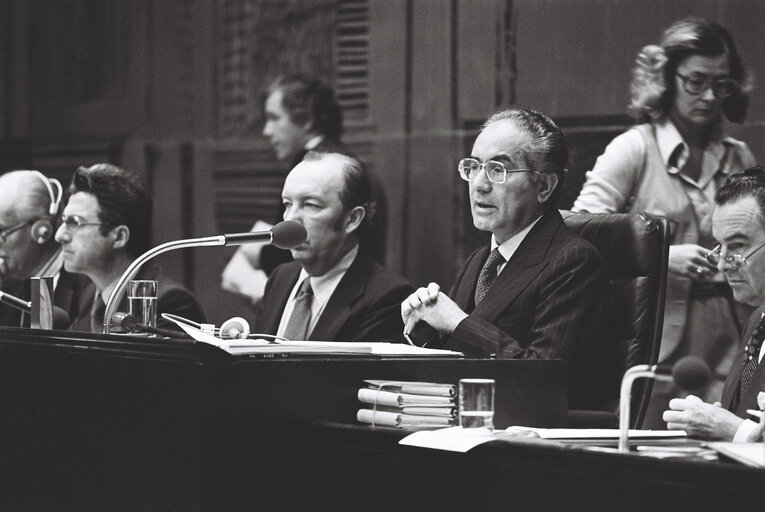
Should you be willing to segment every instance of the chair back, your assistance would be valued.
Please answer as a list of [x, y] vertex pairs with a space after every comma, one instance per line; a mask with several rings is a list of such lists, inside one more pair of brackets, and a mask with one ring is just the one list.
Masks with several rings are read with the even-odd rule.
[[[670, 234], [667, 219], [632, 213], [598, 214], [562, 212], [566, 224], [596, 247], [605, 261], [609, 276], [609, 286], [602, 319], [602, 333], [605, 341], [604, 365], [605, 402], [598, 409], [612, 414], [615, 421], [619, 405], [620, 383], [626, 370], [637, 365], [657, 363], [662, 333], [668, 265], [669, 238]], [[630, 428], [639, 428], [646, 413], [652, 385], [650, 379], [639, 379], [632, 390], [631, 417]]]

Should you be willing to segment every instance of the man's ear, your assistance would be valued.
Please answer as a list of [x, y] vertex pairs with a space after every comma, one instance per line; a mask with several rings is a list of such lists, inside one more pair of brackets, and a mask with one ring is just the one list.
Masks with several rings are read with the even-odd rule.
[[366, 214], [365, 208], [362, 206], [355, 207], [347, 213], [345, 232], [349, 234], [358, 229], [364, 218]]
[[124, 225], [121, 225], [111, 229], [110, 235], [113, 237], [113, 248], [116, 249], [127, 247], [126, 246], [130, 236], [130, 231], [128, 227]]
[[557, 187], [559, 180], [559, 175], [552, 173], [541, 173], [538, 182], [538, 190], [537, 195], [539, 204], [545, 204]]

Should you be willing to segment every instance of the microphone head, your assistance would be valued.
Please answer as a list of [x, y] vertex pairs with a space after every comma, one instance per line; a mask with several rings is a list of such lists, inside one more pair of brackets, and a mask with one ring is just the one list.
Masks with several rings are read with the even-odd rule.
[[294, 221], [284, 221], [274, 225], [271, 231], [273, 237], [272, 244], [282, 249], [292, 249], [302, 244], [307, 238], [307, 232], [304, 226]]
[[66, 311], [59, 307], [54, 305], [52, 309], [52, 314], [53, 330], [63, 330], [67, 329], [71, 325], [71, 321]]
[[677, 386], [684, 390], [691, 391], [701, 388], [708, 383], [710, 376], [710, 370], [706, 362], [698, 357], [692, 356], [686, 356], [678, 361], [672, 368], [672, 376], [674, 381]]

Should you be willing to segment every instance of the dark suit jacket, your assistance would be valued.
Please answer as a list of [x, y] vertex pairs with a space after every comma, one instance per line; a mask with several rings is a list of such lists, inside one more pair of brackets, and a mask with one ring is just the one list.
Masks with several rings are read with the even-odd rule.
[[[163, 275], [159, 267], [155, 266], [150, 266], [140, 270], [135, 279], [149, 279], [158, 281], [157, 320], [157, 328], [179, 330], [177, 325], [162, 318], [160, 313], [172, 313], [201, 323], [206, 321], [204, 312], [191, 292], [173, 280]], [[79, 314], [68, 329], [73, 331], [91, 332], [91, 311], [95, 297], [96, 288], [92, 281], [82, 292], [80, 301]], [[115, 311], [128, 311], [127, 299], [124, 295], [122, 301]]]
[[[329, 341], [401, 341], [403, 326], [400, 314], [400, 304], [413, 290], [411, 284], [401, 276], [391, 273], [368, 256], [360, 252], [357, 256], [335, 290], [323, 311], [309, 339]], [[276, 335], [282, 314], [302, 268], [297, 262], [289, 262], [277, 268], [267, 282], [263, 298], [258, 305], [255, 332]]]
[[[81, 296], [84, 290], [90, 283], [90, 279], [83, 275], [70, 273], [62, 268], [54, 292], [53, 304], [66, 312], [70, 320], [77, 317], [79, 313]], [[0, 325], [16, 327], [30, 327], [30, 315], [4, 304], [0, 304]], [[4, 283], [3, 291], [9, 293], [27, 301], [31, 300], [31, 280], [16, 280]], [[54, 328], [62, 328], [59, 326], [54, 324]]]
[[451, 334], [440, 341], [446, 347], [473, 356], [487, 356], [492, 354], [499, 358], [536, 359], [564, 359], [569, 361], [569, 407], [574, 408], [592, 407], [600, 403], [599, 378], [602, 374], [598, 349], [602, 347], [598, 327], [608, 284], [607, 269], [600, 254], [594, 247], [565, 225], [557, 209], [546, 213], [529, 232], [478, 306], [473, 303], [477, 279], [489, 253], [488, 245], [477, 250], [463, 263], [449, 295], [468, 315]]
[[765, 306], [760, 306], [752, 315], [742, 338], [741, 347], [737, 356], [733, 363], [724, 385], [721, 402], [723, 406], [738, 416], [745, 418], [747, 417], [746, 409], [759, 409], [757, 402], [757, 393], [765, 390], [765, 359], [759, 364], [747, 389], [741, 397], [739, 403], [735, 403], [739, 391], [745, 354], [744, 349], [753, 329], [759, 324]]

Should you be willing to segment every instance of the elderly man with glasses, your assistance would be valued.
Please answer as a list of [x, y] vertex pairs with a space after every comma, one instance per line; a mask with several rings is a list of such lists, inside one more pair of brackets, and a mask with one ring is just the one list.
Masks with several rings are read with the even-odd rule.
[[[721, 402], [713, 404], [707, 403], [692, 395], [682, 399], [672, 399], [662, 417], [671, 429], [681, 429], [696, 437], [729, 441], [762, 441], [762, 426], [747, 418], [749, 410], [758, 410], [758, 396], [765, 392], [765, 367], [761, 364], [765, 348], [765, 251], [760, 250], [765, 246], [765, 169], [758, 166], [732, 176], [715, 194], [715, 209], [713, 213], [713, 236], [719, 243], [707, 256], [708, 261], [723, 273], [733, 292], [735, 300], [756, 307], [744, 332], [739, 351], [724, 385]], [[759, 404], [765, 405], [761, 397]]]
[[[67, 271], [85, 274], [93, 281], [82, 293], [78, 316], [74, 318], [70, 329], [75, 331], [102, 332], [105, 305], [118, 280], [134, 259], [150, 248], [152, 200], [136, 176], [114, 165], [104, 163], [76, 169], [69, 191], [71, 195], [61, 218], [55, 237], [62, 247], [64, 266]], [[162, 274], [159, 266], [146, 266], [140, 270], [136, 279], [158, 280], [157, 301], [157, 312], [177, 314], [197, 322], [204, 322], [204, 313], [192, 293]], [[158, 316], [157, 327], [174, 329], [174, 324]], [[118, 305], [118, 310], [127, 311], [126, 305]]]
[[[54, 228], [60, 208], [62, 189], [58, 180], [50, 179], [37, 170], [16, 170], [0, 175], [0, 290], [29, 302], [31, 294], [30, 277], [54, 277], [54, 303], [71, 317], [77, 315], [80, 293], [90, 280], [82, 276], [66, 272], [62, 267], [63, 259], [59, 244], [54, 239]], [[29, 327], [30, 315], [3, 303], [0, 307], [0, 325]]]
[[492, 234], [491, 244], [475, 251], [462, 266], [448, 295], [444, 294], [435, 282], [418, 289], [402, 303], [401, 310], [408, 337], [418, 344], [437, 345], [433, 329], [413, 329], [420, 320], [441, 334], [439, 343], [473, 356], [527, 359], [569, 359], [569, 405], [577, 409], [598, 402], [597, 388], [592, 381], [600, 373], [595, 368], [599, 319], [607, 285], [607, 270], [598, 251], [564, 224], [555, 204], [560, 192], [568, 154], [564, 134], [547, 115], [527, 109], [511, 109], [492, 115], [484, 125], [474, 144], [471, 156], [460, 161], [459, 174], [468, 184], [474, 227]]

